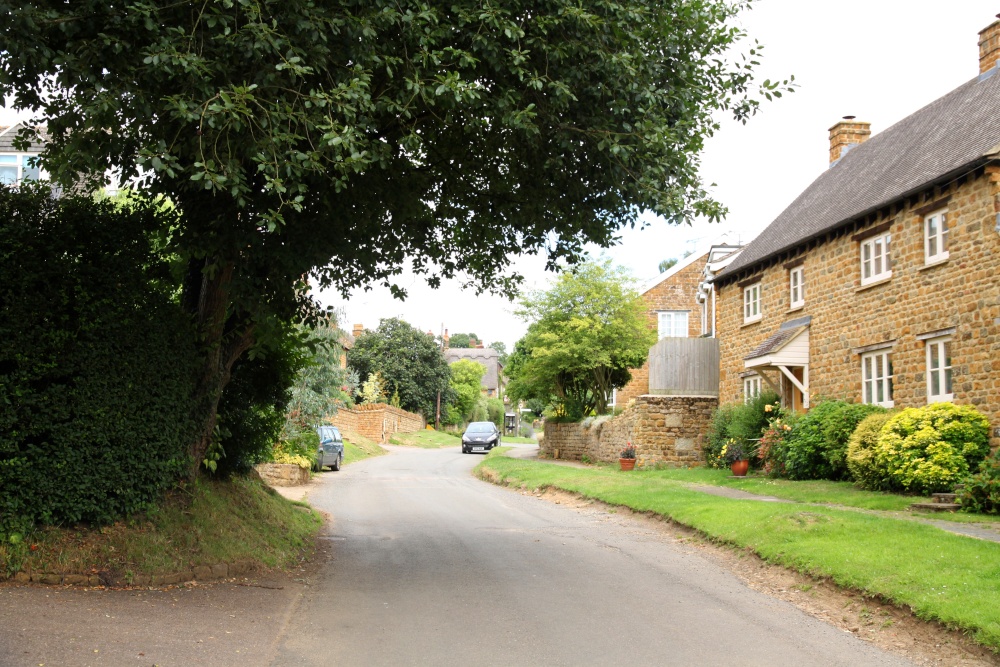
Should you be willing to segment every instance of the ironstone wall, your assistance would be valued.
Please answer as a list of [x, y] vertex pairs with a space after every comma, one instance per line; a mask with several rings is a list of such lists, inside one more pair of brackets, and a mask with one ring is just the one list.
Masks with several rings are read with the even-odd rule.
[[421, 415], [413, 413], [385, 404], [368, 404], [357, 406], [353, 409], [340, 408], [330, 422], [342, 430], [352, 432], [380, 443], [386, 443], [391, 435], [398, 432], [406, 433], [419, 431], [425, 427], [425, 420]]

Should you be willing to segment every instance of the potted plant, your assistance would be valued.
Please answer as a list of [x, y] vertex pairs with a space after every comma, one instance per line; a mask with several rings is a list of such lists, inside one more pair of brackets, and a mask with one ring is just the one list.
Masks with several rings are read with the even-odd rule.
[[726, 461], [730, 466], [733, 476], [741, 477], [747, 474], [749, 466], [749, 460], [745, 449], [742, 444], [738, 442], [734, 439], [730, 439], [724, 444], [721, 452]]
[[629, 440], [625, 447], [621, 450], [619, 460], [621, 470], [625, 471], [629, 471], [634, 469], [636, 462], [636, 449]]

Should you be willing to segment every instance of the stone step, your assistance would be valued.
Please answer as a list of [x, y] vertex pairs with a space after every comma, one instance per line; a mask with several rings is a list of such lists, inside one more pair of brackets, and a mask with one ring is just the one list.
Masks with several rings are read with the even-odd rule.
[[957, 499], [958, 495], [955, 493], [932, 493], [933, 502], [938, 503], [955, 503]]
[[919, 503], [914, 503], [909, 507], [913, 510], [946, 511], [955, 511], [961, 508], [961, 505], [956, 503], [934, 502], [923, 502]]

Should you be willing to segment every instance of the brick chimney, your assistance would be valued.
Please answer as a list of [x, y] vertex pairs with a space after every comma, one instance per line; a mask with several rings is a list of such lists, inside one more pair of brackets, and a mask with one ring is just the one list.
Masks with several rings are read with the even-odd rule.
[[994, 68], [1000, 58], [1000, 20], [994, 22], [984, 29], [979, 34], [980, 64], [980, 75]]
[[443, 343], [443, 348], [445, 349], [449, 349], [449, 347], [450, 337], [448, 333], [448, 329], [445, 329], [444, 332], [443, 339], [442, 337]]
[[844, 116], [844, 118], [829, 129], [830, 149], [830, 164], [832, 165], [840, 159], [853, 147], [867, 140], [871, 136], [870, 123], [855, 120], [855, 116]]
[[364, 330], [363, 324], [353, 324], [353, 330], [352, 335], [356, 338], [362, 334]]

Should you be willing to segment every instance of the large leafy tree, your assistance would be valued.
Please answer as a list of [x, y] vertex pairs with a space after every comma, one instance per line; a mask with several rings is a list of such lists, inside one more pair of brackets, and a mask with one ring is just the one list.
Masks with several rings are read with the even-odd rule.
[[472, 342], [482, 340], [474, 333], [457, 333], [450, 336], [448, 343], [450, 348], [463, 348], [463, 349], [472, 347]]
[[742, 34], [732, 18], [750, 3], [737, 0], [634, 0], [554, 1], [412, 0], [136, 0], [132, 2], [28, 0], [2, 4], [5, 21], [0, 93], [48, 127], [43, 164], [60, 181], [100, 180], [108, 168], [172, 199], [182, 216], [171, 246], [188, 267], [182, 303], [200, 328], [203, 361], [199, 379], [202, 433], [192, 447], [192, 460], [200, 462], [213, 437], [218, 400], [237, 359], [251, 349], [262, 353], [285, 321], [310, 310], [303, 279], [309, 275], [344, 292], [379, 281], [404, 294], [393, 280], [408, 265], [433, 283], [460, 274], [479, 287], [511, 291], [519, 280], [508, 272], [512, 254], [545, 251], [552, 266], [561, 258], [576, 259], [584, 243], [611, 244], [619, 227], [635, 224], [644, 208], [679, 222], [698, 214], [716, 220], [725, 210], [707, 195], [697, 175], [699, 153], [720, 109], [744, 119], [758, 108], [755, 97], [781, 92], [769, 81], [753, 91], [753, 57], [731, 64], [722, 56]]
[[440, 348], [433, 338], [398, 318], [382, 319], [377, 330], [365, 332], [356, 339], [354, 346], [348, 353], [348, 365], [362, 377], [366, 378], [375, 373], [380, 373], [389, 396], [398, 395], [400, 408], [420, 413], [429, 419], [435, 415], [438, 392], [443, 392], [443, 401], [448, 402], [450, 370]]
[[530, 321], [528, 332], [515, 346], [506, 370], [509, 378], [508, 393], [514, 400], [543, 399], [562, 407], [567, 416], [574, 418], [593, 413], [605, 413], [613, 389], [623, 387], [632, 378], [629, 369], [641, 366], [657, 336], [648, 325], [644, 302], [624, 268], [613, 268], [609, 262], [588, 262], [560, 275], [549, 290], [532, 292], [522, 297], [519, 315]]

